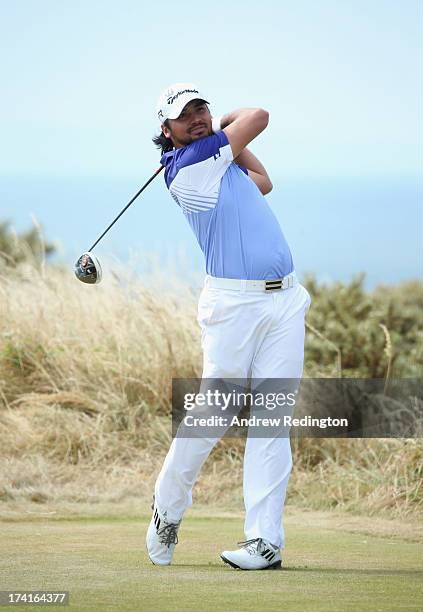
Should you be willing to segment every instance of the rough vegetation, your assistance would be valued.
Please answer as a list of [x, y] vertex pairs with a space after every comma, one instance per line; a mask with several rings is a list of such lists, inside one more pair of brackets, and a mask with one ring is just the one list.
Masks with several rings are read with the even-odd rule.
[[[102, 284], [95, 287], [79, 284], [70, 272], [27, 259], [15, 267], [13, 276], [0, 271], [0, 501], [29, 500], [41, 503], [58, 500], [81, 501], [119, 500], [129, 497], [150, 497], [154, 480], [170, 442], [171, 378], [201, 376], [201, 354], [196, 316], [196, 299], [200, 288], [180, 286], [158, 290], [134, 278], [114, 277], [112, 269]], [[413, 281], [393, 287], [380, 287], [368, 294], [363, 287], [363, 277], [325, 287], [311, 277], [302, 280], [314, 299], [307, 320], [305, 377], [418, 377], [423, 370], [423, 282]], [[400, 516], [422, 512], [422, 485], [423, 445], [420, 439], [379, 439], [368, 440], [304, 439], [292, 442], [295, 457], [288, 501], [306, 507], [321, 508], [336, 507], [369, 514], [380, 512]], [[197, 500], [219, 504], [240, 503], [243, 441], [227, 439], [217, 446], [209, 459], [194, 493]]]

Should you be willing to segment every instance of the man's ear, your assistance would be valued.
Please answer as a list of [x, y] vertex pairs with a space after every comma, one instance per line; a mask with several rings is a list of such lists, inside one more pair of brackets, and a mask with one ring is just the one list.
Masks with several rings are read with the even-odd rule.
[[166, 138], [170, 138], [171, 133], [168, 127], [166, 127], [162, 122], [161, 127], [161, 129]]

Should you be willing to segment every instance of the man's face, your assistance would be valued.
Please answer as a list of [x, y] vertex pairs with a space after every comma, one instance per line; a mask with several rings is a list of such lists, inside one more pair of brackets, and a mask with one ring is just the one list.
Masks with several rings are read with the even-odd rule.
[[169, 127], [162, 125], [162, 130], [165, 136], [173, 141], [175, 148], [179, 148], [185, 146], [198, 139], [203, 138], [212, 134], [212, 118], [209, 110], [207, 106], [204, 102], [197, 100], [193, 100], [186, 105], [178, 118], [173, 120], [169, 119]]

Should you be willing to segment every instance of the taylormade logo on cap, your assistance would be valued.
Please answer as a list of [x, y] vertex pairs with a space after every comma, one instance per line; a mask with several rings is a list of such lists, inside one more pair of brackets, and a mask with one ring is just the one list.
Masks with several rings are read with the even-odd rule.
[[185, 93], [195, 93], [199, 94], [199, 91], [196, 89], [183, 89], [185, 90], [179, 91], [174, 95], [172, 95], [168, 98], [167, 102], [168, 104], [172, 104], [179, 96]]
[[204, 102], [208, 103], [195, 84], [191, 83], [175, 83], [167, 88], [159, 97], [157, 105], [157, 112], [158, 118], [161, 124], [168, 119], [177, 119], [181, 113], [186, 104], [191, 101], [197, 99], [203, 100]]

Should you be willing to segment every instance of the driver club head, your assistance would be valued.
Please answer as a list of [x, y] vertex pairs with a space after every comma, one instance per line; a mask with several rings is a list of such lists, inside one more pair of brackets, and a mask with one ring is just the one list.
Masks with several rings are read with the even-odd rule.
[[76, 277], [82, 282], [89, 284], [99, 284], [102, 278], [102, 271], [100, 263], [97, 257], [90, 252], [85, 252], [80, 256], [75, 265], [74, 270]]

